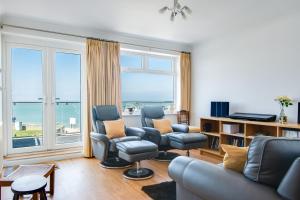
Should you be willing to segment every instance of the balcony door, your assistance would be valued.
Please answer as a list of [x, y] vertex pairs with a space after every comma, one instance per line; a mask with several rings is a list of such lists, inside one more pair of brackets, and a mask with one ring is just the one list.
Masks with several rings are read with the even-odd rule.
[[10, 143], [12, 149], [31, 148], [34, 150], [42, 150], [45, 146], [45, 140], [44, 136], [45, 130], [45, 86], [45, 72], [44, 53], [43, 49], [27, 47], [28, 48], [20, 48], [16, 47], [10, 49], [11, 83], [11, 109], [12, 113], [11, 118], [11, 134]]
[[6, 120], [7, 127], [5, 127], [7, 133], [8, 154], [48, 150], [60, 148], [66, 148], [81, 145], [81, 68], [82, 64], [81, 51], [75, 50], [68, 50], [51, 47], [42, 47], [34, 45], [11, 43], [7, 43], [6, 68], [6, 76], [5, 81], [7, 86], [6, 89], [7, 100], [5, 103], [7, 114]]

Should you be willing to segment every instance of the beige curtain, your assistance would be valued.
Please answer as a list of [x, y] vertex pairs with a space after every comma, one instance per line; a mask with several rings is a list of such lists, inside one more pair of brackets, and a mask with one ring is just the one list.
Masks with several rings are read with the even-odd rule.
[[91, 110], [93, 105], [117, 105], [120, 111], [121, 109], [121, 97], [120, 74], [120, 62], [119, 64], [120, 47], [119, 43], [115, 42], [102, 41], [98, 40], [91, 39], [87, 39], [86, 46], [86, 72], [87, 88], [86, 111], [85, 129], [84, 134], [83, 140], [84, 146], [84, 150], [83, 150], [85, 157], [92, 157], [92, 152], [90, 134], [92, 130], [92, 119]]
[[188, 53], [182, 52], [180, 56], [180, 71], [181, 89], [181, 100], [180, 98], [181, 104], [180, 109], [183, 110], [190, 111], [191, 107], [191, 57], [190, 53]]

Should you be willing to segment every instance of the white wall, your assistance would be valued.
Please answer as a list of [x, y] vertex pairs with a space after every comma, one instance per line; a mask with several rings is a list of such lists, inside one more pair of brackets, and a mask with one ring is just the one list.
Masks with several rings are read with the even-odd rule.
[[[0, 174], [3, 166], [3, 160], [4, 150], [3, 145], [4, 147], [3, 142], [3, 134], [2, 117], [2, 81], [0, 81], [0, 172]], [[2, 34], [0, 29], [0, 69], [1, 71], [0, 76], [0, 80], [2, 79]]]
[[[273, 99], [279, 95], [287, 95], [299, 101], [300, 92], [300, 13], [279, 18], [266, 24], [237, 33], [218, 38], [212, 41], [202, 44], [195, 45], [192, 52], [192, 111], [192, 122], [198, 125], [200, 116], [210, 116], [210, 102], [214, 100], [226, 101], [230, 101], [230, 112], [244, 112], [280, 114], [279, 106]], [[297, 104], [287, 109], [286, 113], [290, 122], [296, 122], [297, 118]]]

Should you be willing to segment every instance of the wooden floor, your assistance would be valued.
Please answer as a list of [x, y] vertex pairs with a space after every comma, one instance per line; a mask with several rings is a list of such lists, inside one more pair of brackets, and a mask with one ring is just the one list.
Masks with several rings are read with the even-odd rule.
[[[55, 195], [47, 199], [64, 200], [98, 200], [102, 199], [109, 200], [126, 200], [128, 199], [133, 200], [138, 199], [136, 200], [150, 199], [141, 189], [142, 186], [155, 184], [171, 180], [167, 173], [168, 162], [148, 161], [143, 161], [142, 166], [152, 169], [155, 173], [154, 177], [150, 179], [141, 181], [136, 181], [128, 180], [122, 177], [123, 169], [105, 169], [100, 166], [98, 160], [94, 159], [79, 158], [77, 159], [71, 159], [59, 161], [57, 162], [58, 168], [56, 171], [55, 182]], [[220, 163], [220, 160], [205, 156], [201, 156], [199, 150], [194, 150], [190, 153], [192, 157], [208, 161], [214, 163]], [[12, 194], [9, 188], [2, 188], [2, 199], [12, 199]], [[185, 152], [181, 151], [175, 151], [183, 155]]]

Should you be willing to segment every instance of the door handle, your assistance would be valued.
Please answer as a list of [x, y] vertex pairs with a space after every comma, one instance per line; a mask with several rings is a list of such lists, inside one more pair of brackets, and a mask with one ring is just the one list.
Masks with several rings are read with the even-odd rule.
[[39, 97], [38, 100], [45, 104], [47, 104], [46, 98], [44, 97]]
[[50, 103], [54, 104], [58, 102], [55, 102], [61, 99], [59, 98], [52, 98], [52, 102]]

